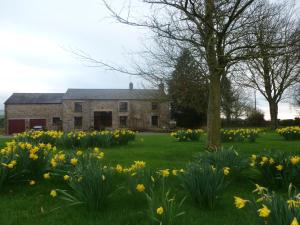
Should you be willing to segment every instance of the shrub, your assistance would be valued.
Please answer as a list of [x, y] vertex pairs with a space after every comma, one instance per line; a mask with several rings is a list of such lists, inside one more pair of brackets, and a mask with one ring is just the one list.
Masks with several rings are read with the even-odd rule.
[[176, 138], [177, 140], [181, 142], [186, 141], [197, 141], [199, 140], [201, 136], [204, 132], [202, 129], [198, 129], [192, 130], [193, 129], [189, 129], [185, 130], [180, 130], [171, 133], [171, 136]]
[[220, 198], [224, 190], [227, 185], [225, 178], [225, 176], [229, 174], [231, 168], [223, 168], [221, 169], [212, 167], [212, 166], [206, 163], [190, 163], [187, 167], [185, 172], [181, 175], [183, 183], [184, 188], [189, 194], [195, 203], [201, 207], [205, 207], [210, 209], [214, 208], [217, 202], [218, 198]]
[[283, 136], [286, 140], [299, 140], [300, 138], [300, 127], [298, 126], [290, 126], [292, 127], [288, 127], [277, 129], [276, 131], [279, 135]]
[[247, 168], [249, 166], [248, 163], [247, 159], [241, 158], [235, 150], [232, 147], [227, 149], [221, 148], [214, 152], [206, 151], [208, 152], [202, 152], [197, 155], [196, 158], [200, 163], [207, 163], [212, 166], [216, 168], [222, 169], [226, 167], [230, 167], [231, 174], [235, 174], [235, 175], [239, 174], [242, 170]]
[[288, 195], [288, 199], [283, 198], [282, 196], [275, 193], [270, 194], [267, 188], [260, 186], [256, 184], [256, 188], [253, 192], [257, 193], [253, 201], [246, 200], [238, 197], [234, 197], [235, 199], [235, 203], [236, 207], [240, 209], [249, 203], [252, 207], [257, 216], [258, 223], [264, 225], [264, 224], [275, 225], [296, 225], [300, 219], [300, 208], [299, 193], [297, 194], [295, 190], [292, 190], [293, 187], [290, 184]]
[[262, 111], [256, 110], [254, 110], [247, 116], [246, 121], [247, 125], [250, 126], [258, 127], [262, 127], [266, 125], [266, 122], [264, 118], [264, 113]]
[[52, 155], [56, 150], [56, 148], [49, 144], [44, 144], [42, 143], [35, 145], [25, 142], [17, 142], [13, 141], [7, 143], [6, 147], [1, 150], [1, 157], [0, 155], [1, 166], [7, 168], [5, 169], [2, 168], [2, 174], [7, 174], [7, 177], [14, 177], [14, 181], [38, 178], [42, 176], [44, 172], [48, 171], [50, 168], [50, 159]]
[[108, 131], [96, 131], [90, 132], [78, 131], [74, 132], [64, 133], [60, 131], [30, 131], [19, 134], [14, 137], [18, 141], [33, 143], [33, 144], [42, 143], [54, 145], [61, 148], [84, 148], [101, 147], [105, 147], [117, 145], [123, 145], [128, 144], [129, 141], [133, 141], [135, 138], [135, 132], [129, 130], [121, 129], [120, 130]]
[[222, 142], [235, 142], [233, 141], [241, 142], [245, 141], [246, 142], [254, 142], [262, 131], [262, 129], [257, 129], [259, 128], [254, 129], [250, 129], [243, 128], [239, 129], [221, 129], [221, 138]]
[[113, 177], [114, 173], [112, 169], [103, 166], [101, 159], [100, 159], [90, 154], [84, 156], [78, 159], [78, 163], [75, 167], [74, 171], [69, 175], [70, 177], [68, 180], [68, 185], [71, 190], [70, 191], [62, 190], [57, 190], [58, 194], [61, 194], [61, 199], [68, 201], [70, 206], [75, 205], [82, 204], [86, 205], [89, 210], [98, 210], [102, 208], [106, 202], [108, 197], [114, 190], [113, 181]]
[[250, 161], [251, 161], [250, 165], [257, 168], [260, 172], [263, 177], [264, 181], [270, 185], [280, 187], [285, 185], [289, 185], [291, 183], [295, 183], [299, 182], [300, 168], [300, 156], [294, 155], [289, 154], [281, 152], [271, 152], [268, 154], [258, 155], [252, 155]]

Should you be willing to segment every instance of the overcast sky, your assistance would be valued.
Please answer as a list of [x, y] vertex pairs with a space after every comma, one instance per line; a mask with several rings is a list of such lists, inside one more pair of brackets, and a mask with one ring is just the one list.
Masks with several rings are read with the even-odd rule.
[[[65, 92], [67, 88], [128, 88], [129, 81], [133, 81], [135, 88], [143, 88], [147, 83], [140, 79], [115, 72], [105, 70], [101, 68], [89, 67], [69, 51], [72, 50], [83, 50], [95, 58], [102, 59], [109, 63], [126, 65], [129, 61], [127, 52], [140, 50], [145, 37], [146, 31], [119, 24], [108, 18], [108, 12], [99, 0], [0, 0], [0, 110], [4, 107], [2, 103], [14, 92]], [[297, 111], [287, 104], [281, 104], [279, 108], [279, 118], [293, 118]], [[269, 118], [267, 103], [260, 97], [258, 107], [266, 112], [266, 118]], [[295, 1], [300, 7], [300, 0]]]

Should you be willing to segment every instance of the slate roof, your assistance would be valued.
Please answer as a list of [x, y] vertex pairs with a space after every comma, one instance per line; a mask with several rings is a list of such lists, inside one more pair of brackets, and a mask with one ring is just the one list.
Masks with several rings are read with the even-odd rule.
[[63, 99], [68, 100], [102, 100], [146, 100], [157, 99], [161, 98], [166, 95], [164, 94], [159, 90], [157, 89], [68, 89], [66, 93], [63, 97]]
[[14, 93], [6, 100], [5, 104], [57, 104], [62, 103], [62, 99], [64, 95], [64, 93]]
[[4, 104], [60, 104], [64, 100], [149, 100], [158, 99], [162, 100], [166, 99], [166, 95], [158, 89], [68, 89], [66, 93], [14, 93], [8, 98]]

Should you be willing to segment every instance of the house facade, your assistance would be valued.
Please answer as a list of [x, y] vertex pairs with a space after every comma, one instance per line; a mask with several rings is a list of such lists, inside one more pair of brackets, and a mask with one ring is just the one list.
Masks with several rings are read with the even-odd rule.
[[45, 129], [50, 130], [62, 130], [67, 132], [75, 130], [98, 130], [107, 129], [126, 128], [136, 130], [158, 130], [168, 128], [170, 117], [169, 103], [164, 92], [160, 89], [134, 89], [131, 83], [129, 89], [68, 89], [66, 93], [15, 93], [10, 96], [5, 103], [5, 110], [6, 132], [8, 134], [19, 133], [37, 126], [41, 126]]

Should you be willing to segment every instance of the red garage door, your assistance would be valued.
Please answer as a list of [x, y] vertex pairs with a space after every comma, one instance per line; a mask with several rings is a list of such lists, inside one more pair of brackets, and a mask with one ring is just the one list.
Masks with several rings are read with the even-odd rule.
[[30, 129], [31, 129], [35, 126], [42, 126], [44, 129], [46, 126], [46, 119], [30, 119], [29, 124], [30, 122]]
[[25, 120], [23, 119], [12, 119], [14, 120], [9, 120], [8, 128], [9, 132], [9, 134], [20, 133], [25, 131]]

